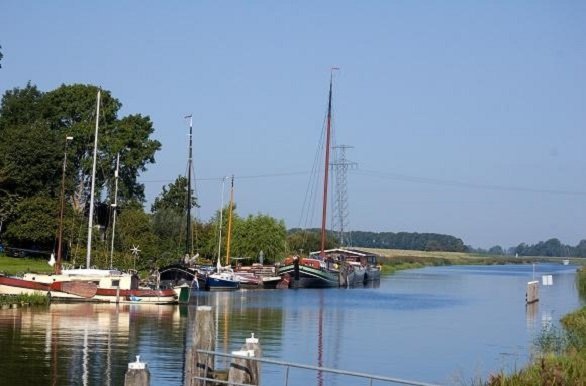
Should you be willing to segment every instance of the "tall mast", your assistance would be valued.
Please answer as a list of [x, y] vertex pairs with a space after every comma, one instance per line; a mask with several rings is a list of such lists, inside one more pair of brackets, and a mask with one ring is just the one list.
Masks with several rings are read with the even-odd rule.
[[228, 230], [227, 239], [226, 254], [226, 258], [225, 265], [228, 266], [230, 265], [230, 245], [231, 237], [232, 219], [234, 188], [234, 177], [232, 174], [231, 181], [231, 187], [230, 198], [229, 211]]
[[191, 189], [191, 180], [192, 158], [192, 114], [189, 115], [184, 118], [189, 118], [189, 148], [188, 161], [187, 192], [187, 208], [186, 231], [186, 241], [185, 252], [188, 256], [192, 255], [193, 244], [192, 240], [191, 217], [192, 198]]
[[225, 180], [229, 177], [225, 176], [227, 177], [223, 177], [222, 182], [221, 199], [221, 203], [219, 215], [219, 222], [218, 243], [218, 248], [217, 263], [218, 269], [220, 268], [221, 264], [220, 262], [221, 258], [221, 239], [222, 235], [223, 215], [224, 193]]
[[62, 249], [63, 220], [64, 212], [64, 197], [65, 179], [67, 159], [67, 151], [68, 141], [74, 138], [70, 136], [66, 136], [62, 174], [60, 201], [60, 217], [59, 228], [58, 241], [57, 260], [55, 266], [55, 274], [61, 274]]
[[327, 204], [329, 168], [329, 164], [331, 133], [331, 118], [332, 96], [332, 91], [333, 71], [338, 69], [332, 67], [330, 77], [328, 104], [327, 120], [326, 125], [326, 136], [325, 153], [323, 199], [322, 215], [321, 234], [321, 242], [320, 257], [325, 257], [326, 227]]
[[119, 166], [119, 154], [118, 152], [116, 161], [115, 180], [114, 203], [111, 205], [113, 209], [113, 213], [112, 234], [111, 242], [110, 261], [110, 269], [114, 268], [113, 267], [113, 253], [114, 249], [115, 229], [116, 224], [117, 206], [117, 196], [118, 188]]
[[93, 162], [91, 183], [90, 202], [89, 214], [88, 229], [87, 249], [86, 254], [86, 268], [89, 269], [91, 264], [91, 255], [92, 233], [93, 224], [94, 202], [95, 182], [96, 164], [97, 154], [98, 138], [99, 120], [100, 106], [101, 90], [98, 90], [97, 97], [96, 117], [95, 126], [94, 150], [93, 155]]

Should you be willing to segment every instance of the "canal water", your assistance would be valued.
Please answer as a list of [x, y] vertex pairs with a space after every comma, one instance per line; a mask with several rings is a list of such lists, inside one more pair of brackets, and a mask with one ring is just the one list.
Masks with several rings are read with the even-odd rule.
[[[385, 277], [374, 287], [347, 289], [252, 290], [235, 292], [195, 293], [189, 306], [116, 305], [96, 304], [53, 304], [48, 308], [25, 308], [0, 310], [0, 385], [123, 385], [127, 365], [139, 354], [151, 370], [151, 385], [182, 386], [186, 342], [191, 342], [190, 333], [197, 304], [213, 306], [218, 351], [227, 352], [239, 349], [252, 332], [260, 339], [264, 357], [304, 364], [432, 383], [455, 385], [469, 385], [498, 371], [508, 372], [526, 365], [534, 351], [534, 342], [545, 326], [559, 326], [559, 318], [582, 305], [575, 286], [575, 267], [557, 264], [516, 265], [431, 267], [404, 271]], [[288, 385], [368, 385], [367, 381], [291, 368]], [[540, 301], [529, 306], [525, 304], [526, 283], [534, 278], [540, 280], [543, 275], [553, 275], [553, 286], [540, 286]], [[285, 385], [285, 369], [274, 365], [262, 365], [262, 385]], [[218, 367], [228, 366], [218, 358]]]

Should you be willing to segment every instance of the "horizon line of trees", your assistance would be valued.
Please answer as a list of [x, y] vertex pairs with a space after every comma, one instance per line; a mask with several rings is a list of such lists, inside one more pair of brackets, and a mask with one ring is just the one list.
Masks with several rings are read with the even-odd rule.
[[582, 240], [575, 246], [563, 244], [558, 238], [552, 238], [545, 241], [540, 241], [534, 244], [521, 243], [516, 246], [510, 247], [506, 249], [498, 245], [485, 250], [486, 249], [476, 249], [469, 247], [471, 253], [472, 252], [483, 253], [495, 255], [520, 256], [534, 256], [557, 257], [586, 257], [586, 240]]
[[466, 252], [467, 248], [461, 239], [450, 235], [431, 233], [403, 232], [378, 232], [352, 231], [347, 233], [352, 245], [359, 247], [391, 249], [404, 249], [409, 250], [432, 251], [461, 252]]

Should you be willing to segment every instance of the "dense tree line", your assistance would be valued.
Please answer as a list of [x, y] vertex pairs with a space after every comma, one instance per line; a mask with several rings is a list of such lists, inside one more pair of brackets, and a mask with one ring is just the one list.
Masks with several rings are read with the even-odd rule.
[[557, 257], [586, 257], [586, 240], [582, 240], [575, 246], [562, 244], [560, 240], [556, 238], [553, 238], [546, 241], [541, 241], [535, 244], [520, 243], [516, 246], [507, 248], [497, 245], [487, 249], [468, 247], [469, 251], [475, 253], [495, 255], [522, 256], [534, 256]]
[[433, 233], [399, 232], [395, 233], [391, 232], [381, 232], [379, 233], [373, 232], [353, 231], [348, 234], [353, 246], [359, 247], [399, 249], [429, 251], [440, 251], [463, 252], [467, 249], [462, 240], [453, 236]]
[[563, 244], [557, 238], [553, 238], [546, 241], [541, 241], [536, 244], [530, 245], [522, 243], [515, 247], [509, 249], [509, 254], [521, 256], [536, 256], [559, 257], [586, 257], [586, 240], [581, 240], [576, 246], [572, 246]]

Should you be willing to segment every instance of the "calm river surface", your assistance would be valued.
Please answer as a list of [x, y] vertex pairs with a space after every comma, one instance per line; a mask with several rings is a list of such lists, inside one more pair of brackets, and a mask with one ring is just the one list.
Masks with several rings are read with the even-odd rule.
[[[264, 357], [305, 364], [433, 383], [467, 385], [494, 372], [522, 367], [530, 358], [534, 339], [548, 322], [556, 325], [563, 315], [581, 306], [575, 286], [575, 267], [550, 264], [536, 264], [534, 274], [532, 265], [469, 266], [435, 267], [404, 271], [382, 278], [377, 288], [310, 290], [253, 290], [228, 293], [195, 293], [189, 306], [110, 305], [90, 304], [53, 304], [49, 307], [0, 310], [0, 385], [123, 385], [127, 364], [138, 355], [149, 364], [152, 386], [182, 386], [185, 343], [191, 341], [190, 332], [197, 305], [212, 305], [217, 328], [217, 350], [225, 352], [239, 349], [252, 331], [260, 340]], [[354, 378], [325, 376], [319, 380], [316, 374], [309, 371], [290, 369], [289, 385], [368, 385]], [[540, 286], [540, 301], [526, 308], [525, 303], [526, 282], [546, 274], [553, 274], [553, 286]], [[263, 365], [262, 385], [284, 385], [284, 369], [276, 366]], [[226, 367], [219, 359], [219, 367]]]

